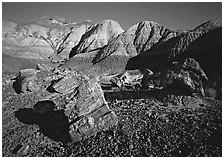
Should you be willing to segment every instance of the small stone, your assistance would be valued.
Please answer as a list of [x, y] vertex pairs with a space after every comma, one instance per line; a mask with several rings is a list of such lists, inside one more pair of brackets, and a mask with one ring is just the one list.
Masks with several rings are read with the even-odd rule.
[[23, 145], [21, 144], [19, 144], [13, 149], [12, 154], [17, 154], [17, 152], [21, 149]]
[[28, 155], [29, 149], [29, 145], [27, 145], [24, 147], [23, 154], [24, 156]]

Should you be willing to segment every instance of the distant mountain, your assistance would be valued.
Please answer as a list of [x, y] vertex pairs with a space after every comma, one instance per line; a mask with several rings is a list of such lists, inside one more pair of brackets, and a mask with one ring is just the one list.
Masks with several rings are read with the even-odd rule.
[[[32, 53], [40, 54], [45, 57], [49, 57], [51, 55], [55, 53], [67, 52], [67, 57], [72, 47], [76, 46], [80, 40], [82, 36], [93, 24], [89, 22], [75, 23], [69, 23], [65, 22], [65, 23], [60, 22], [55, 19], [42, 19], [42, 20], [30, 23], [24, 24], [9, 20], [3, 21], [3, 30], [2, 34], [3, 42], [3, 53], [7, 52], [8, 48], [13, 47], [15, 52], [27, 52], [27, 49], [31, 51], [33, 47]], [[46, 54], [46, 48], [49, 51]]]
[[[146, 21], [140, 22], [132, 26], [127, 30], [124, 31], [119, 24], [119, 23], [113, 20], [105, 20], [95, 25], [90, 21], [86, 21], [78, 23], [72, 22], [68, 22], [62, 18], [53, 18], [46, 17], [31, 23], [22, 24], [15, 21], [9, 20], [3, 21], [2, 35], [3, 53], [4, 54], [18, 58], [47, 59], [55, 55], [59, 56], [56, 61], [61, 58], [68, 60], [63, 65], [78, 68], [74, 65], [79, 65], [77, 58], [82, 58], [82, 69], [87, 69], [97, 67], [98, 71], [102, 66], [106, 69], [114, 67], [120, 67], [116, 70], [147, 68], [157, 71], [167, 67], [175, 61], [180, 61], [188, 57], [194, 58], [199, 62], [203, 69], [207, 70], [208, 74], [216, 74], [210, 69], [214, 66], [220, 67], [221, 63], [221, 37], [222, 27], [214, 21], [208, 21], [189, 31], [180, 31], [174, 30], [150, 21]], [[85, 63], [88, 63], [88, 67], [85, 68]]]

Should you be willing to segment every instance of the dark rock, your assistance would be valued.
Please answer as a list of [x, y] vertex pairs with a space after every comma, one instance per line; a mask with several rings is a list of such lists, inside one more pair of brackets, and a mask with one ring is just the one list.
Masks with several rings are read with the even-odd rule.
[[202, 69], [199, 64], [196, 60], [191, 58], [187, 58], [187, 60], [186, 58], [182, 66], [184, 69], [195, 71], [193, 72], [195, 73], [201, 77], [201, 79], [205, 80], [209, 80], [208, 79], [205, 73]]
[[145, 69], [141, 72], [143, 72], [143, 77], [141, 82], [142, 88], [154, 88], [154, 83], [152, 79], [153, 75], [155, 77], [154, 73], [149, 69]]
[[14, 154], [18, 154], [16, 153], [21, 149], [23, 145], [19, 144], [13, 149], [12, 153]]
[[204, 96], [204, 92], [203, 85], [199, 78], [200, 77], [195, 74], [196, 73], [181, 70], [179, 72], [169, 71], [168, 72], [166, 75], [166, 79], [163, 81], [165, 85], [164, 87], [168, 87], [170, 85], [175, 85], [176, 87], [180, 87], [185, 88], [190, 91], [199, 93]]
[[43, 114], [54, 110], [55, 108], [55, 103], [54, 102], [49, 100], [44, 100], [46, 101], [41, 101], [37, 102], [34, 106], [34, 111], [33, 109], [34, 113]]
[[167, 87], [171, 85], [175, 85], [176, 87], [180, 87], [186, 89], [191, 92], [193, 93], [195, 92], [200, 94], [204, 97], [204, 93], [203, 82], [208, 79], [205, 73], [199, 65], [199, 64], [196, 60], [189, 58], [188, 58], [182, 63], [184, 64], [179, 64], [175, 65], [166, 71], [164, 77], [162, 77], [162, 81], [163, 87]]
[[23, 93], [39, 91], [40, 87], [39, 83], [38, 85], [38, 80], [36, 76], [36, 74], [40, 71], [33, 69], [24, 69], [19, 71], [19, 75], [17, 76], [16, 80], [13, 85], [16, 92], [19, 93], [23, 92]]

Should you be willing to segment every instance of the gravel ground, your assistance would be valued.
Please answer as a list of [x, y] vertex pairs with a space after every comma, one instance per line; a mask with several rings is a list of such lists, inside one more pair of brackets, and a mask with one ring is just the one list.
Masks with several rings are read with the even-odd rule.
[[77, 156], [118, 156], [122, 157], [129, 156], [164, 156], [222, 156], [222, 120], [221, 101], [207, 100], [208, 105], [202, 105], [196, 109], [187, 108], [185, 109], [176, 109], [162, 106], [158, 106], [154, 100], [148, 99], [108, 100], [109, 107], [115, 112], [119, 119], [118, 125], [104, 132], [101, 132], [85, 140], [75, 143], [70, 143], [67, 145], [54, 141], [41, 133], [38, 126], [20, 123], [13, 113], [21, 108], [32, 108], [35, 103], [43, 98], [47, 94], [41, 93], [36, 94], [32, 93], [27, 95], [15, 94], [10, 85], [5, 85], [2, 89], [2, 98], [3, 96], [2, 111], [3, 115], [2, 120], [2, 150], [3, 156]]

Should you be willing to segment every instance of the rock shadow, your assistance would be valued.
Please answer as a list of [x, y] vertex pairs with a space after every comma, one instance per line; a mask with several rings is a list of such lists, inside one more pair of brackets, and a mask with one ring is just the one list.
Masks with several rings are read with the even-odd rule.
[[17, 94], [20, 94], [22, 89], [21, 83], [21, 79], [20, 81], [18, 77], [17, 77], [13, 80], [15, 80], [13, 83], [13, 88]]
[[104, 92], [105, 99], [108, 100], [115, 100], [113, 99], [122, 100], [139, 99], [146, 99], [153, 98], [159, 100], [161, 100], [164, 96], [168, 95], [183, 96], [192, 96], [192, 92], [189, 91], [182, 87], [178, 86], [169, 86], [171, 87], [161, 89], [147, 90], [149, 89], [132, 90], [133, 91], [127, 90], [123, 90], [115, 92]]
[[69, 123], [68, 118], [64, 115], [64, 111], [62, 110], [54, 110], [54, 108], [55, 104], [51, 101], [40, 101], [42, 102], [38, 102], [34, 105], [34, 109], [28, 108], [22, 108], [16, 111], [15, 112], [15, 116], [20, 122], [31, 125], [31, 124], [35, 124], [39, 126], [39, 131], [46, 136], [55, 141], [60, 142], [61, 142], [66, 145], [67, 143], [71, 142], [71, 138], [69, 132]]

